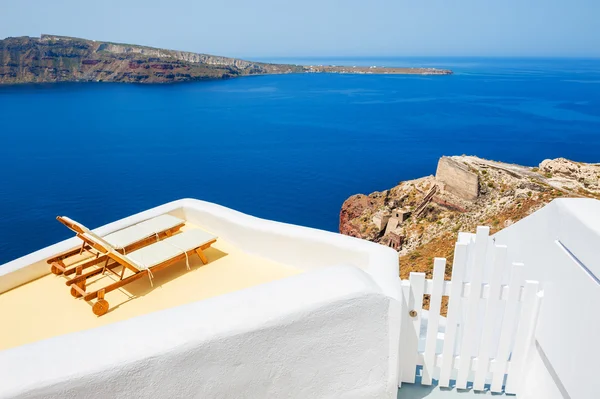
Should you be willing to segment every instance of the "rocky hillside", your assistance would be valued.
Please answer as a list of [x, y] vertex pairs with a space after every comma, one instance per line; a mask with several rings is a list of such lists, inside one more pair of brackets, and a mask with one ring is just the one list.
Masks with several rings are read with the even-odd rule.
[[42, 35], [40, 39], [28, 37], [8, 38], [0, 42], [0, 83], [19, 83], [69, 81], [94, 81], [156, 83], [210, 79], [221, 79], [246, 75], [274, 73], [287, 73], [301, 71], [301, 66], [257, 63], [230, 58], [178, 51], [164, 50], [141, 46], [109, 43], [74, 38], [46, 35]]
[[367, 195], [357, 194], [344, 201], [340, 215], [340, 232], [393, 247], [399, 251], [402, 278], [407, 278], [411, 271], [431, 272], [433, 256], [448, 257], [448, 272], [449, 276], [454, 245], [459, 231], [474, 232], [478, 224], [491, 226], [492, 233], [506, 227], [537, 210], [555, 198], [562, 197], [585, 197], [600, 198], [600, 164], [588, 164], [570, 161], [562, 158], [544, 161], [537, 167], [529, 167], [490, 161], [471, 156], [456, 156], [440, 158], [436, 175], [403, 182], [388, 190]]
[[160, 49], [135, 45], [121, 44], [50, 35], [43, 35], [39, 38], [25, 37], [8, 38], [0, 41], [0, 84], [73, 81], [86, 81], [160, 83], [209, 79], [223, 79], [246, 75], [320, 72], [331, 73], [379, 73], [410, 74], [451, 74], [451, 71], [428, 68], [392, 68], [303, 66], [295, 65], [262, 63], [211, 55]]

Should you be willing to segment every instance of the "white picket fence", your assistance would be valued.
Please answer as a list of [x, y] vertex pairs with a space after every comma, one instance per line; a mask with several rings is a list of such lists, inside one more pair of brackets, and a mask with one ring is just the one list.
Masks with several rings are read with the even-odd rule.
[[[400, 345], [400, 386], [402, 382], [415, 383], [418, 369], [422, 371], [420, 384], [431, 385], [433, 379], [437, 379], [440, 387], [450, 387], [453, 379], [455, 388], [466, 389], [470, 381], [474, 390], [488, 389], [495, 392], [518, 393], [525, 358], [533, 343], [533, 335], [542, 294], [537, 281], [525, 281], [523, 277], [524, 265], [519, 263], [507, 264], [507, 247], [495, 244], [489, 236], [489, 227], [479, 227], [476, 234], [461, 234], [455, 248], [451, 281], [444, 281], [446, 259], [438, 258], [434, 260], [433, 279], [426, 279], [424, 273], [411, 273], [409, 280], [402, 280], [404, 300]], [[449, 296], [448, 313], [446, 318], [440, 316], [442, 296]], [[425, 294], [431, 295], [429, 311], [423, 310], [422, 301]]]

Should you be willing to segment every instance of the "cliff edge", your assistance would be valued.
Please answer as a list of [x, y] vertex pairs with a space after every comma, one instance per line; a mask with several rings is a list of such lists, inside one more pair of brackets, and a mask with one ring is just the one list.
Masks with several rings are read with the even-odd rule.
[[429, 176], [400, 183], [391, 189], [366, 195], [358, 194], [347, 199], [341, 207], [339, 228], [340, 233], [365, 239], [392, 247], [400, 253], [401, 278], [407, 278], [411, 271], [431, 273], [433, 256], [448, 257], [448, 275], [451, 267], [454, 245], [459, 231], [474, 231], [478, 225], [489, 225], [493, 233], [531, 214], [555, 198], [564, 197], [588, 197], [600, 199], [600, 164], [589, 164], [571, 161], [563, 158], [544, 160], [537, 168], [491, 161], [472, 156], [440, 157], [435, 176]]
[[179, 51], [167, 50], [135, 45], [121, 44], [50, 35], [43, 35], [39, 38], [25, 37], [8, 38], [0, 41], [0, 83], [22, 83], [79, 81], [158, 83], [212, 79], [224, 79], [239, 76], [259, 74], [300, 72], [303, 68], [293, 65], [289, 65], [258, 63], [231, 58]]

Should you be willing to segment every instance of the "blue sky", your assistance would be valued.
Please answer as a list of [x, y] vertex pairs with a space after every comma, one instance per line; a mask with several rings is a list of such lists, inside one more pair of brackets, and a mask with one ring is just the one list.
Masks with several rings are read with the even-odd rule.
[[224, 55], [244, 57], [326, 56], [545, 56], [600, 57], [600, 0], [594, 0], [269, 0], [242, 1], [238, 0], [105, 0], [98, 2], [83, 0], [0, 0], [0, 37], [29, 35], [38, 37], [40, 33], [48, 33]]

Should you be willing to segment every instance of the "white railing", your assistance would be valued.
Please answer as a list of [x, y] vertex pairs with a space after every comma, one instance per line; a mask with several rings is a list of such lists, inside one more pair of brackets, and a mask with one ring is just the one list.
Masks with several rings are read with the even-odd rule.
[[[450, 387], [453, 379], [455, 388], [466, 389], [470, 381], [474, 390], [488, 390], [496, 392], [518, 393], [523, 364], [533, 343], [533, 335], [542, 294], [538, 281], [525, 281], [523, 277], [524, 264], [518, 263], [507, 263], [507, 246], [496, 245], [490, 237], [488, 227], [479, 227], [476, 234], [462, 234], [456, 244], [451, 281], [444, 280], [446, 259], [437, 257], [434, 262], [433, 279], [426, 279], [424, 273], [411, 273], [409, 280], [402, 280], [404, 299], [400, 346], [400, 382], [415, 383], [418, 369], [422, 369], [421, 384], [430, 386], [436, 378], [440, 387]], [[442, 296], [449, 296], [447, 318], [441, 316]], [[430, 307], [428, 311], [422, 309], [423, 297], [430, 294]]]

